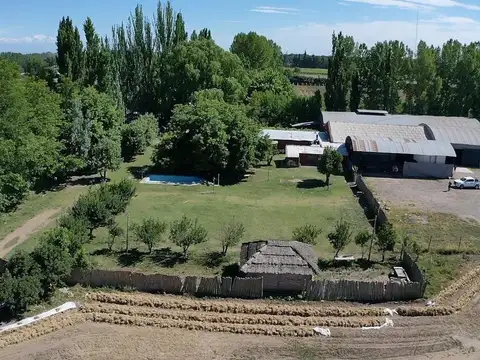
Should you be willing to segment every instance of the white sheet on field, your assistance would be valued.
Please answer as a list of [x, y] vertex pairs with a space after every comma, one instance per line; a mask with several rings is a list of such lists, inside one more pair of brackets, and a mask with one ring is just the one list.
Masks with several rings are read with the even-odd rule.
[[393, 309], [385, 308], [384, 311], [385, 314], [390, 316], [397, 315], [398, 315], [398, 313], [396, 309]]
[[313, 329], [317, 334], [322, 335], [328, 337], [332, 336], [331, 335], [330, 329], [328, 328], [314, 327]]
[[377, 329], [375, 330], [381, 329], [385, 327], [393, 327], [393, 325], [394, 325], [392, 320], [388, 318], [387, 317], [385, 323], [379, 326], [362, 327], [361, 329], [364, 330], [370, 330]]
[[39, 314], [33, 317], [26, 318], [18, 322], [6, 325], [0, 328], [0, 333], [6, 331], [11, 330], [30, 324], [49, 317], [68, 310], [73, 309], [77, 307], [74, 302], [66, 302], [58, 307], [48, 311]]

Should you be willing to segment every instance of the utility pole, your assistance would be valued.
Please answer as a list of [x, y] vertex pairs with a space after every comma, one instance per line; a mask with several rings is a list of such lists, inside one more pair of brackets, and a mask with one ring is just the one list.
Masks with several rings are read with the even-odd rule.
[[129, 246], [129, 214], [127, 210], [126, 215], [126, 251], [128, 254]]
[[372, 235], [371, 237], [369, 250], [368, 261], [370, 261], [371, 257], [372, 248], [373, 246], [373, 242], [375, 235], [376, 231], [377, 221], [379, 215], [380, 209], [380, 204], [378, 204], [378, 209], [374, 219], [374, 223], [372, 231]]

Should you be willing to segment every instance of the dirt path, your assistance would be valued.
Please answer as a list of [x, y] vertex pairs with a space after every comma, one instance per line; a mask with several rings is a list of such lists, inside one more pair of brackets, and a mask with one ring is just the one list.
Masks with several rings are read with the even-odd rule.
[[53, 221], [55, 220], [55, 216], [60, 212], [62, 208], [56, 208], [54, 209], [50, 209], [43, 212], [28, 221], [0, 241], [0, 258], [4, 257], [12, 250], [17, 246], [22, 243], [31, 235], [45, 227]]

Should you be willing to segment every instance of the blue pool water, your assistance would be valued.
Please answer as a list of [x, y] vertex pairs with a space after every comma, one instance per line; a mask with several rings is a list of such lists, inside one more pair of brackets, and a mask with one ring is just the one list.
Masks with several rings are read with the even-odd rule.
[[182, 184], [186, 185], [201, 184], [204, 180], [203, 178], [196, 176], [186, 176], [166, 175], [150, 175], [147, 179], [151, 182], [156, 182], [176, 184]]

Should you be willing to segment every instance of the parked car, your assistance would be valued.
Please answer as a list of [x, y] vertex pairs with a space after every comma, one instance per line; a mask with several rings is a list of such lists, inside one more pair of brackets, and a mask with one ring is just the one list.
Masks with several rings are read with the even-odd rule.
[[453, 186], [456, 188], [462, 189], [467, 188], [471, 188], [480, 189], [480, 182], [478, 178], [468, 177], [463, 177], [460, 179], [454, 180]]

